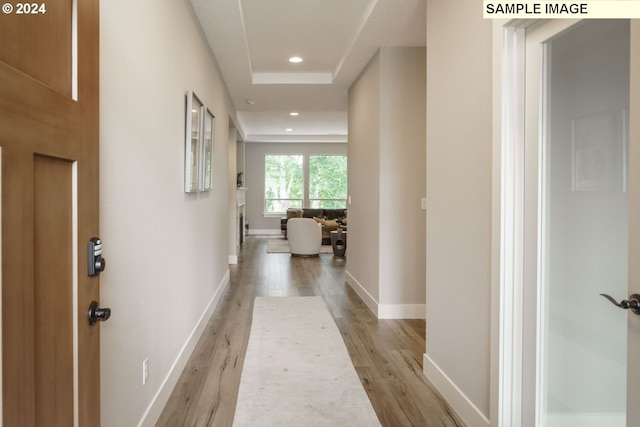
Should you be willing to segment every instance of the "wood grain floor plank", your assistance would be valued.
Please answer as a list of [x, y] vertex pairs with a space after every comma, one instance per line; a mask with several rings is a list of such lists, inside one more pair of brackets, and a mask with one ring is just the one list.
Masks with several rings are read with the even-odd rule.
[[239, 255], [238, 264], [230, 266], [230, 284], [202, 335], [157, 423], [156, 427], [232, 427], [242, 367], [249, 337], [253, 304], [256, 296], [322, 296], [339, 329], [355, 368], [381, 422], [384, 427], [462, 427], [462, 423], [422, 374], [422, 357], [425, 347], [425, 322], [421, 320], [378, 320], [353, 290], [345, 282], [346, 260], [333, 258], [330, 253], [311, 258], [293, 257], [288, 254], [266, 254], [266, 238], [250, 237], [245, 243]]

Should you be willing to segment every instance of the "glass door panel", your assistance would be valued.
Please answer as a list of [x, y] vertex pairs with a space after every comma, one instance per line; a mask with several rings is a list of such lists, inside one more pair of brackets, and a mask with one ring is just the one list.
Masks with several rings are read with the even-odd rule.
[[612, 307], [600, 294], [610, 294], [619, 301], [627, 297], [628, 253], [628, 175], [627, 171], [629, 95], [629, 22], [625, 20], [596, 20], [582, 22], [544, 44], [545, 59], [541, 156], [540, 275], [539, 351], [538, 424], [547, 427], [624, 427], [626, 423], [627, 312]]

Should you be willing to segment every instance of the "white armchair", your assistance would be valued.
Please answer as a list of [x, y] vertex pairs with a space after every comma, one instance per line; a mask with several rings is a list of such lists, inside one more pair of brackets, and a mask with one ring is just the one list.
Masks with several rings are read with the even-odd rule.
[[312, 218], [290, 218], [287, 223], [287, 232], [290, 249], [293, 256], [316, 256], [321, 252], [322, 236], [322, 226]]

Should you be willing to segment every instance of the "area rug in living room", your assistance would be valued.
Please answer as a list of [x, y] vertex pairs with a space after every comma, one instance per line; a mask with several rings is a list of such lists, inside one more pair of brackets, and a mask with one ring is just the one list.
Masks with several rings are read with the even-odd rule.
[[339, 331], [321, 297], [256, 297], [250, 336], [242, 373], [233, 427], [257, 426], [266, 427], [294, 426], [299, 427], [377, 427], [381, 425], [353, 366]]
[[[272, 238], [267, 241], [267, 253], [290, 253], [289, 241], [281, 238]], [[322, 245], [321, 249], [321, 253], [332, 253], [332, 247], [329, 245]]]

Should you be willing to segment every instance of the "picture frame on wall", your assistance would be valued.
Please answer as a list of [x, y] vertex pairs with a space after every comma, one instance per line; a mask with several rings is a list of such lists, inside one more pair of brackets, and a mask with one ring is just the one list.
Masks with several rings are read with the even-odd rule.
[[573, 119], [571, 123], [572, 192], [595, 192], [618, 193], [626, 192], [626, 162], [625, 123], [624, 110], [621, 114], [612, 110], [601, 112]]
[[203, 191], [208, 191], [212, 189], [213, 185], [213, 167], [214, 153], [215, 131], [215, 117], [211, 111], [207, 108], [205, 108], [204, 127], [204, 137], [202, 163], [202, 185], [201, 187]]
[[201, 191], [201, 174], [200, 170], [202, 161], [204, 120], [204, 105], [194, 92], [189, 89], [186, 99], [186, 114], [185, 118], [186, 122], [185, 147], [185, 192], [189, 193]]

